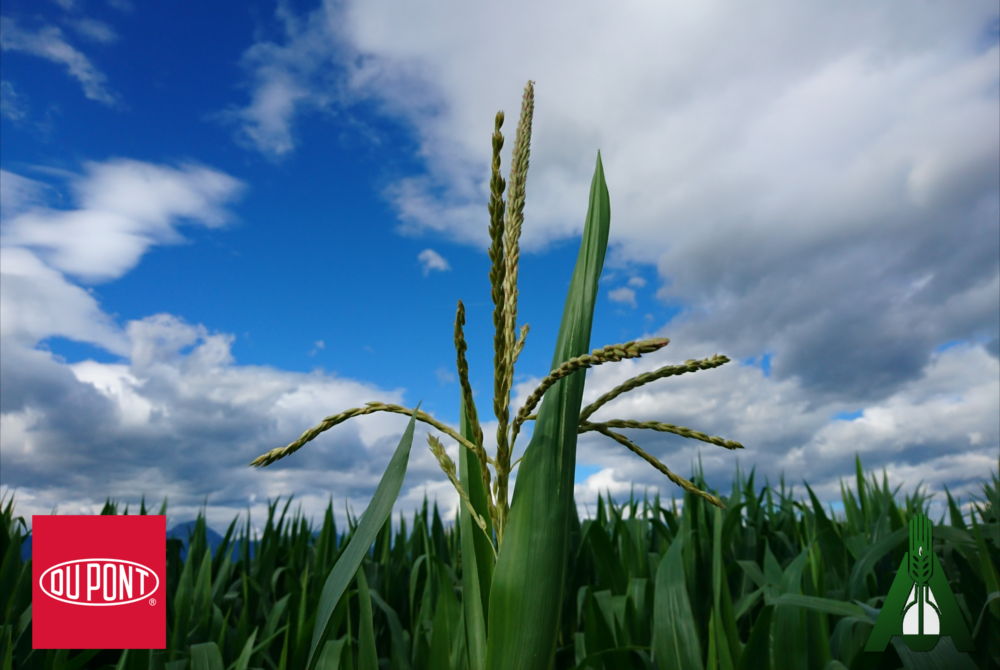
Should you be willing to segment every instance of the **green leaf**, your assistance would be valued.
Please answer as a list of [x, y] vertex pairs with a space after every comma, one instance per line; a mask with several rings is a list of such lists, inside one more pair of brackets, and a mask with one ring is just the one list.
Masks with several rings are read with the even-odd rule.
[[256, 638], [257, 628], [255, 628], [248, 639], [238, 658], [227, 670], [247, 670], [251, 656], [254, 650], [254, 642]]
[[174, 611], [173, 634], [168, 649], [168, 653], [187, 649], [188, 624], [190, 620], [192, 593], [192, 570], [193, 564], [192, 555], [189, 553], [183, 567], [177, 588], [174, 595]]
[[[795, 670], [808, 666], [807, 627], [805, 613], [798, 607], [776, 607], [772, 629], [774, 649], [775, 670]], [[784, 571], [779, 586], [781, 594], [801, 594], [802, 571], [811, 546], [811, 542]]]
[[758, 587], [762, 589], [763, 587], [771, 582], [767, 580], [759, 565], [753, 561], [739, 560], [736, 562], [742, 567], [744, 571]]
[[328, 639], [324, 645], [323, 651], [318, 658], [317, 665], [317, 670], [340, 670], [344, 649], [347, 642], [346, 637], [335, 641]]
[[909, 530], [906, 526], [884, 537], [873, 545], [860, 552], [858, 559], [850, 573], [848, 598], [853, 600], [858, 596], [859, 592], [864, 585], [867, 577], [876, 563], [900, 544], [908, 540], [909, 536]]
[[[14, 620], [14, 605], [15, 585], [22, 570], [21, 551], [21, 536], [16, 532], [14, 537], [10, 540], [0, 564], [0, 621], [5, 622]], [[7, 530], [5, 527], [2, 531], [6, 537]]]
[[[488, 669], [547, 670], [552, 665], [557, 641], [567, 559], [570, 510], [573, 506], [578, 423], [586, 375], [579, 371], [557, 381], [547, 392], [538, 411], [534, 431], [518, 471], [509, 518], [494, 575], [490, 594], [487, 663]], [[566, 301], [551, 370], [571, 358], [589, 353], [591, 328], [610, 227], [610, 204], [599, 152], [584, 231], [577, 262]]]
[[766, 604], [756, 622], [755, 622], [748, 641], [741, 654], [737, 670], [771, 670], [771, 654], [770, 643], [772, 618], [774, 607]]
[[813, 611], [839, 616], [864, 617], [864, 612], [857, 604], [826, 598], [790, 593], [786, 593], [774, 598], [766, 598], [767, 605], [800, 607]]
[[457, 633], [457, 626], [459, 615], [459, 606], [452, 581], [444, 562], [435, 556], [433, 565], [437, 567], [438, 591], [438, 601], [433, 623], [429, 667], [438, 670], [451, 670], [451, 654], [453, 643], [453, 638]]
[[736, 603], [734, 617], [738, 620], [750, 610], [764, 594], [764, 588], [759, 588], [752, 592], [745, 595]]
[[618, 554], [614, 549], [603, 527], [598, 523], [590, 523], [585, 533], [585, 540], [589, 545], [592, 551], [592, 557], [596, 565], [597, 573], [602, 587], [610, 590], [616, 595], [625, 593], [627, 587], [625, 573], [620, 562]]
[[363, 564], [356, 573], [359, 601], [359, 620], [358, 643], [359, 648], [358, 663], [358, 670], [378, 670], [378, 662], [374, 636], [372, 606]]
[[[287, 607], [291, 594], [287, 594], [275, 603], [268, 613], [265, 623], [262, 636], [266, 638], [271, 638], [274, 634], [278, 632], [278, 628]], [[281, 626], [282, 629], [288, 626]]]
[[[613, 630], [613, 614], [604, 610], [593, 593], [588, 589], [586, 593], [584, 636], [586, 654], [591, 655], [601, 652], [613, 651], [617, 646]], [[602, 591], [603, 595], [610, 596], [610, 591]]]
[[405, 670], [409, 670], [410, 666], [408, 651], [406, 645], [406, 635], [403, 630], [398, 616], [394, 609], [383, 600], [376, 591], [370, 591], [370, 595], [373, 603], [383, 611], [388, 621], [392, 644], [393, 664], [393, 668], [397, 668], [397, 663]]
[[835, 526], [826, 515], [822, 504], [807, 483], [805, 485], [811, 499], [818, 533], [817, 539], [825, 559], [842, 579], [847, 577], [847, 550], [841, 537], [837, 531]]
[[[572, 670], [589, 670], [602, 667], [601, 662], [607, 660], [610, 664], [618, 660], [614, 657], [620, 657], [629, 652], [635, 652], [642, 658], [641, 654], [648, 652], [648, 648], [646, 647], [631, 645], [598, 652], [580, 657]], [[648, 657], [646, 657], [647, 664], [646, 668], [653, 668], [648, 663]], [[633, 666], [611, 666], [609, 667], [634, 667]], [[579, 636], [583, 634], [577, 633], [577, 640], [581, 639]]]
[[[79, 670], [88, 667], [88, 662], [102, 650], [87, 650], [81, 652], [62, 666], [62, 670]], [[129, 650], [123, 650], [126, 652]]]
[[307, 669], [312, 670], [315, 666], [317, 648], [327, 635], [331, 617], [342, 596], [355, 576], [383, 524], [390, 514], [401, 489], [407, 466], [409, 453], [412, 443], [416, 414], [415, 410], [396, 450], [374, 494], [371, 502], [362, 517], [357, 529], [335, 565], [326, 581], [320, 598]]
[[654, 603], [654, 617], [653, 645], [656, 662], [661, 670], [700, 670], [704, 668], [699, 638], [688, 594], [682, 556], [682, 544], [688, 540], [685, 535], [677, 535], [657, 569]]
[[[208, 642], [191, 646], [191, 670], [224, 670], [223, 660], [218, 645], [214, 642]], [[208, 563], [211, 563], [210, 558]]]
[[[492, 522], [489, 513], [478, 459], [469, 449], [461, 447], [459, 455], [460, 481], [478, 515], [486, 521], [486, 534], [476, 525], [465, 505], [460, 504], [459, 515], [461, 535], [462, 561], [463, 604], [470, 670], [482, 670], [486, 667], [487, 627], [490, 589], [495, 565], [495, 556], [489, 539], [493, 534]], [[461, 435], [467, 439], [474, 440], [474, 432], [467, 415], [463, 397], [461, 404]]]
[[[727, 572], [722, 564], [722, 554], [724, 531], [723, 510], [713, 506], [714, 514], [712, 565], [713, 574], [715, 635], [719, 646], [718, 653], [720, 667], [724, 670], [733, 670], [734, 662], [739, 658], [741, 647], [729, 589]], [[739, 510], [727, 510], [726, 513], [739, 517]]]

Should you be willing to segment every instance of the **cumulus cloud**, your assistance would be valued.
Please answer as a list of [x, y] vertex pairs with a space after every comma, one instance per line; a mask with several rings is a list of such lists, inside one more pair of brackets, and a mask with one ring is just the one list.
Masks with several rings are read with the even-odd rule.
[[106, 88], [107, 77], [93, 65], [85, 55], [67, 43], [61, 30], [54, 26], [45, 26], [36, 32], [24, 29], [13, 19], [6, 17], [0, 17], [0, 48], [5, 51], [16, 51], [31, 54], [65, 66], [71, 76], [79, 81], [87, 98], [113, 107], [119, 104], [117, 97]]
[[608, 296], [611, 301], [617, 303], [626, 304], [636, 308], [635, 292], [633, 289], [626, 287], [620, 287], [620, 288], [609, 291]]
[[426, 276], [432, 271], [447, 271], [451, 269], [447, 261], [432, 249], [426, 249], [418, 255], [418, 259], [422, 265], [423, 275]]
[[[3, 436], [0, 464], [6, 486], [16, 482], [19, 514], [48, 514], [58, 505], [59, 513], [94, 513], [94, 505], [108, 497], [133, 500], [152, 489], [163, 492], [170, 501], [170, 523], [193, 517], [205, 495], [210, 493], [209, 524], [223, 527], [250, 502], [255, 519], [266, 517], [266, 499], [293, 491], [311, 514], [326, 507], [331, 490], [363, 510], [399, 440], [408, 419], [394, 415], [360, 417], [318, 439], [293, 460], [270, 467], [267, 476], [246, 466], [254, 457], [292, 441], [332, 407], [352, 407], [360, 398], [400, 404], [403, 390], [385, 391], [365, 382], [325, 375], [287, 372], [268, 367], [237, 365], [230, 349], [235, 338], [160, 312], [119, 326], [92, 295], [69, 279], [75, 274], [108, 281], [128, 272], [152, 245], [178, 238], [174, 228], [184, 223], [215, 228], [234, 218], [224, 209], [244, 188], [238, 180], [208, 167], [171, 167], [132, 161], [88, 163], [84, 174], [70, 181], [77, 208], [66, 211], [49, 209], [41, 197], [47, 186], [5, 170], [2, 176], [4, 224], [0, 247], [0, 431]], [[119, 357], [119, 362], [82, 361], [70, 365], [46, 349], [43, 341], [56, 336], [88, 344]], [[406, 491], [418, 486], [434, 491], [442, 476], [434, 457], [427, 450], [413, 449]], [[426, 431], [418, 424], [414, 444], [426, 442]]]
[[641, 288], [646, 285], [646, 280], [641, 277], [635, 276], [637, 277], [631, 277], [628, 282], [628, 285], [632, 287]]
[[47, 188], [46, 184], [22, 176], [5, 170], [0, 170], [0, 221], [4, 221], [25, 210], [35, 206], [44, 205], [43, 193]]
[[[19, 215], [6, 222], [0, 237], [2, 245], [37, 249], [47, 265], [57, 271], [74, 275], [88, 282], [101, 282], [118, 278], [133, 268], [152, 244], [176, 244], [185, 241], [175, 230], [173, 219], [181, 218], [198, 222], [209, 228], [221, 228], [232, 218], [219, 204], [238, 196], [244, 187], [238, 180], [220, 172], [192, 164], [185, 164], [176, 169], [127, 159], [114, 159], [103, 163], [87, 162], [85, 166], [86, 175], [74, 178], [71, 186], [79, 207], [73, 211], [37, 208]], [[15, 183], [14, 190], [23, 188]]]
[[[92, 163], [72, 184], [78, 209], [63, 212], [47, 208], [42, 197], [47, 185], [4, 171], [2, 197], [5, 227], [0, 250], [3, 279], [0, 283], [0, 421], [3, 435], [2, 466], [5, 482], [17, 482], [19, 513], [50, 513], [57, 503], [61, 513], [92, 513], [94, 502], [105, 498], [132, 499], [154, 488], [171, 499], [170, 523], [193, 516], [204, 493], [211, 492], [210, 525], [225, 525], [250, 502], [256, 519], [266, 515], [265, 497], [295, 491], [299, 502], [312, 513], [326, 506], [330, 490], [357, 510], [364, 508], [401, 436], [407, 418], [390, 415], [359, 418], [319, 439], [296, 460], [270, 467], [267, 475], [244, 466], [256, 456], [293, 439], [333, 407], [357, 406], [359, 398], [402, 403], [402, 390], [385, 391], [367, 383], [320, 374], [287, 373], [273, 368], [237, 365], [231, 353], [233, 335], [213, 333], [168, 314], [157, 314], [118, 326], [89, 292], [72, 283], [65, 274], [103, 268], [105, 281], [127, 272], [164, 231], [187, 221], [215, 227], [233, 218], [222, 208], [243, 189], [238, 181], [209, 168], [156, 166], [135, 161]], [[440, 502], [446, 521], [455, 519], [457, 499], [429, 451], [414, 448], [401, 505], [429, 494]], [[37, 344], [53, 335], [88, 343], [121, 357], [121, 363], [81, 362], [69, 365]], [[93, 222], [84, 235], [75, 233], [79, 218]], [[426, 431], [418, 423], [414, 444], [426, 443]], [[46, 257], [31, 247], [53, 247], [59, 252]], [[38, 232], [59, 224], [59, 235]], [[138, 240], [135, 245], [124, 244], [121, 238]]]
[[[411, 131], [426, 171], [394, 180], [384, 190], [405, 235], [426, 233], [481, 249], [489, 243], [480, 215], [489, 193], [490, 134], [496, 109], [507, 110], [503, 165], [508, 166], [521, 91], [529, 78], [537, 84], [522, 254], [538, 253], [581, 232], [597, 148], [601, 150], [613, 207], [607, 273], [656, 269], [655, 297], [680, 315], [647, 327], [672, 343], [652, 356], [589, 370], [584, 405], [640, 372], [718, 352], [734, 360], [721, 368], [654, 382], [606, 406], [594, 417], [663, 421], [740, 441], [747, 448], [734, 452], [675, 435], [642, 430], [622, 431], [683, 476], [700, 460], [709, 484], [727, 490], [736, 461], [774, 482], [782, 471], [792, 483], [807, 480], [823, 501], [839, 498], [839, 479], [860, 452], [866, 468], [886, 469], [889, 482], [974, 495], [998, 451], [1000, 279], [1000, 127], [1000, 53], [995, 2], [920, 6], [902, 23], [892, 8], [860, 1], [810, 6], [778, 0], [739, 7], [715, 1], [694, 6], [579, 3], [574, 11], [517, 1], [499, 8], [450, 2], [402, 7], [377, 0], [364, 3], [326, 3], [302, 16], [280, 2], [278, 40], [259, 40], [243, 54], [248, 94], [244, 104], [219, 114], [235, 126], [243, 146], [269, 157], [289, 156], [301, 140], [297, 123], [307, 113], [346, 115], [362, 101]], [[103, 163], [71, 211], [47, 210], [33, 193], [3, 217], [3, 475], [24, 484], [41, 514], [51, 499], [95, 500], [141, 492], [150, 481], [187, 500], [209, 491], [229, 502], [296, 490], [306, 506], [325, 506], [327, 491], [338, 490], [363, 509], [407, 421], [401, 416], [367, 417], [343, 424], [262, 479], [233, 463], [294, 439], [332, 407], [355, 407], [358, 396], [396, 403], [401, 393], [350, 380], [234, 364], [229, 337], [160, 313], [118, 327], [69, 276], [101, 280], [126, 273], [149, 245], [173, 241], [173, 217], [218, 222], [233, 182], [210, 172], [154, 172], [156, 183], [181, 183], [176, 199]], [[578, 461], [600, 467], [576, 489], [585, 503], [600, 490], [658, 490], [667, 497], [680, 491], [644, 462], [603, 436], [585, 432], [579, 439]], [[56, 333], [95, 344], [125, 359], [119, 366], [89, 362], [68, 366], [33, 345]], [[405, 500], [447, 489], [431, 455], [415, 448]], [[62, 38], [54, 29], [9, 35], [4, 22], [4, 50]], [[82, 489], [51, 463], [69, 464], [98, 483]], [[515, 412], [546, 371], [515, 384]], [[425, 274], [448, 265], [430, 248], [418, 256]], [[637, 276], [612, 293], [634, 305]], [[222, 526], [233, 517], [220, 508]]]
[[[759, 368], [730, 363], [718, 369], [660, 380], [639, 388], [600, 408], [592, 421], [619, 419], [666, 422], [741, 442], [745, 448], [734, 452], [672, 434], [641, 430], [620, 431], [685, 478], [700, 463], [709, 482], [729, 482], [737, 459], [746, 473], [754, 464], [765, 473], [796, 473], [792, 483], [808, 482], [822, 501], [840, 499], [839, 479], [829, 473], [851, 473], [856, 452], [868, 468], [873, 462], [886, 467], [891, 488], [903, 483], [912, 488], [921, 481], [932, 490], [941, 491], [943, 486], [962, 489], [964, 498], [979, 491], [982, 474], [996, 469], [996, 446], [1000, 440], [995, 407], [1000, 405], [1000, 364], [979, 346], [963, 345], [935, 355], [920, 379], [904, 384], [894, 393], [868, 405], [845, 402], [812, 408], [794, 380], [767, 381]], [[613, 494], [634, 483], [637, 491], [682, 496], [682, 492], [646, 463], [605, 437], [588, 432], [580, 436], [577, 462], [614, 464], [576, 486], [578, 494], [591, 501], [610, 487]], [[589, 370], [584, 406], [628, 378], [656, 369], [668, 348], [650, 356]], [[702, 358], [715, 352], [708, 348], [683, 346], [669, 358]], [[831, 420], [841, 411], [858, 414], [853, 420]]]

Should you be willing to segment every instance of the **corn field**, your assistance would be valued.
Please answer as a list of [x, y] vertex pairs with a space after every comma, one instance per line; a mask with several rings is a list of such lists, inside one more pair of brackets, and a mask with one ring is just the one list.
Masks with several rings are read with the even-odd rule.
[[[928, 509], [929, 497], [919, 491], [898, 503], [884, 478], [863, 475], [859, 459], [855, 486], [842, 486], [844, 516], [828, 515], [807, 484], [805, 500], [796, 500], [782, 481], [778, 489], [737, 473], [724, 510], [689, 492], [681, 503], [634, 497], [620, 504], [600, 496], [593, 520], [573, 517], [554, 667], [561, 669], [743, 669], [994, 668], [1000, 659], [1000, 592], [996, 567], [1000, 562], [1000, 481], [994, 473], [968, 521], [951, 495], [947, 494], [948, 515], [934, 524], [934, 545], [977, 647], [976, 654], [958, 653], [946, 636], [927, 654], [912, 653], [897, 637], [883, 654], [862, 652], [884, 597], [905, 553], [909, 518]], [[20, 561], [25, 521], [14, 516], [12, 499], [3, 511], [0, 581], [4, 669], [291, 670], [305, 668], [324, 584], [359, 526], [349, 514], [347, 530], [338, 533], [331, 502], [318, 535], [302, 516], [287, 517], [291, 498], [277, 517], [278, 501], [270, 504], [262, 536], [252, 538], [250, 520], [233, 519], [214, 558], [207, 545], [204, 514], [199, 514], [184, 561], [180, 539], [167, 542], [167, 650], [31, 650], [31, 563]], [[400, 514], [395, 530], [387, 520], [361, 566], [360, 577], [338, 602], [316, 668], [364, 668], [361, 650], [368, 635], [374, 642], [376, 667], [404, 670], [459, 670], [469, 667], [462, 611], [461, 525], [443, 523], [437, 507], [424, 504], [409, 523]], [[118, 514], [117, 505], [108, 501], [101, 514]]]

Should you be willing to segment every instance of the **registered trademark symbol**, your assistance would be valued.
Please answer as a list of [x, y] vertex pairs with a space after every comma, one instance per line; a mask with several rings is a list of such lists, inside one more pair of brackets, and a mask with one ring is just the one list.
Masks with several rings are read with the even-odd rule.
[[155, 598], [151, 598], [149, 599], [149, 603], [151, 606], [155, 606], [156, 604], [156, 600]]

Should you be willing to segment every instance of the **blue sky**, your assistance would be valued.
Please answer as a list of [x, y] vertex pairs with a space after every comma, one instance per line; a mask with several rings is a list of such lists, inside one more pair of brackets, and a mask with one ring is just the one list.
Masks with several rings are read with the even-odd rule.
[[[588, 371], [586, 403], [640, 371], [720, 353], [734, 361], [721, 368], [657, 382], [606, 407], [598, 417], [665, 421], [742, 442], [739, 454], [669, 434], [627, 431], [631, 438], [685, 477], [700, 455], [710, 485], [728, 491], [736, 466], [796, 485], [805, 479], [824, 501], [839, 500], [839, 479], [853, 475], [854, 454], [910, 493], [919, 482], [942, 498], [944, 485], [969, 500], [1000, 456], [1000, 129], [1000, 43], [996, 3], [842, 3], [824, 8], [770, 1], [739, 9], [716, 2], [691, 4], [509, 3], [493, 8], [458, 3], [328, 2], [155, 3], [2, 1], [0, 263], [0, 484], [24, 514], [96, 512], [107, 496], [132, 504], [169, 498], [171, 519], [186, 520], [208, 496], [210, 525], [221, 527], [249, 506], [260, 520], [268, 498], [295, 494], [307, 516], [317, 515], [329, 499], [364, 509], [407, 421], [385, 413], [350, 421], [275, 466], [256, 471], [245, 464], [334, 414], [373, 400], [416, 406], [457, 428], [458, 393], [452, 337], [457, 299], [466, 304], [471, 377], [481, 414], [492, 418], [492, 333], [486, 208], [493, 115], [506, 111], [505, 177], [524, 84], [535, 80], [535, 110], [520, 269], [519, 322], [532, 326], [516, 372], [513, 407], [517, 408], [547, 372], [582, 229], [596, 154], [600, 148], [611, 198], [612, 229], [591, 346], [657, 336], [672, 342], [654, 355]], [[592, 432], [580, 437], [577, 496], [582, 513], [600, 491], [679, 492], [648, 465]], [[428, 494], [453, 518], [457, 498], [426, 447], [427, 426], [419, 425], [399, 509], [410, 511]], [[495, 421], [484, 426], [488, 446], [495, 446]]]

